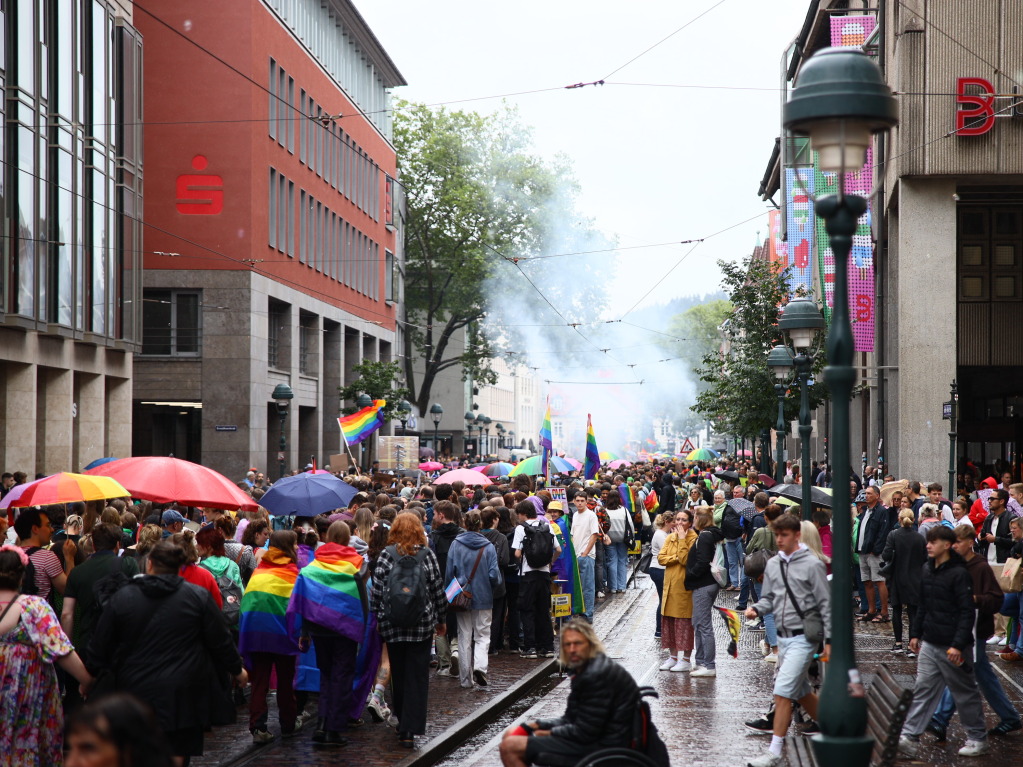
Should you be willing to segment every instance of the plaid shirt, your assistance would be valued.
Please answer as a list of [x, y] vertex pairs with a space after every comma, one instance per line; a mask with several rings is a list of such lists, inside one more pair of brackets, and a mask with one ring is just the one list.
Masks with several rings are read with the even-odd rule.
[[423, 564], [428, 594], [427, 610], [423, 614], [417, 624], [411, 627], [399, 627], [392, 624], [387, 616], [390, 599], [389, 586], [388, 582], [390, 573], [395, 563], [390, 547], [386, 547], [379, 556], [373, 573], [370, 597], [370, 607], [377, 617], [380, 634], [385, 642], [419, 642], [432, 638], [437, 625], [444, 623], [448, 606], [445, 595], [443, 582], [436, 556], [433, 551], [426, 547]]

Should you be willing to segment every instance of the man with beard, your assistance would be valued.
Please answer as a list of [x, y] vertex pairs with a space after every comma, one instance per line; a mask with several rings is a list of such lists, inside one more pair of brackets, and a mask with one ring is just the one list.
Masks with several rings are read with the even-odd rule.
[[568, 667], [573, 675], [565, 715], [556, 719], [534, 721], [515, 726], [506, 731], [499, 747], [504, 767], [524, 767], [535, 762], [548, 763], [573, 763], [598, 750], [615, 747], [627, 747], [632, 737], [633, 721], [640, 698], [636, 682], [624, 668], [607, 657], [603, 645], [588, 622], [573, 618], [562, 630], [560, 646], [562, 664]]

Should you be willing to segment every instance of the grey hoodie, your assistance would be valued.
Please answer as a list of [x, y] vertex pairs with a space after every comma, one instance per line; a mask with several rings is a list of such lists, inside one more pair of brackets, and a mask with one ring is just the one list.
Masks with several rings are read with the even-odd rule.
[[769, 560], [765, 572], [760, 600], [751, 607], [761, 616], [772, 612], [779, 631], [788, 636], [803, 628], [803, 622], [788, 595], [782, 575], [782, 566], [786, 567], [786, 574], [790, 588], [804, 614], [809, 609], [817, 607], [822, 615], [826, 638], [831, 636], [830, 588], [827, 578], [826, 565], [801, 543], [800, 548], [792, 555], [789, 562], [785, 563], [780, 553]]

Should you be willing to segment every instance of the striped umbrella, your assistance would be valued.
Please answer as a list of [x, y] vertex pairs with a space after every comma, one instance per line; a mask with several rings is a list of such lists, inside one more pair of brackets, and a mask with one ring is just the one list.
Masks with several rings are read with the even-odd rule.
[[117, 481], [108, 477], [61, 472], [38, 480], [15, 487], [0, 503], [1, 508], [70, 503], [70, 502], [100, 500], [129, 497], [131, 494]]

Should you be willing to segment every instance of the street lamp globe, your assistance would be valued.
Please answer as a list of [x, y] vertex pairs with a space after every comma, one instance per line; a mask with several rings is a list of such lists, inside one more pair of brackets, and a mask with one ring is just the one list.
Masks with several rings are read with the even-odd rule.
[[797, 84], [784, 108], [784, 126], [794, 134], [809, 136], [812, 148], [819, 153], [818, 166], [823, 172], [842, 172], [859, 171], [864, 164], [873, 133], [893, 127], [897, 121], [896, 102], [879, 68], [863, 51], [852, 48], [828, 48], [817, 52], [804, 63], [799, 73]]
[[804, 351], [812, 347], [819, 332], [825, 328], [825, 320], [815, 302], [811, 300], [802, 298], [790, 301], [782, 310], [779, 320], [779, 326], [792, 343], [796, 350]]
[[467, 423], [472, 424], [475, 420], [475, 415], [471, 411], [467, 411], [464, 415], [464, 419]]
[[361, 393], [356, 399], [356, 406], [362, 409], [372, 406], [373, 402], [372, 398], [365, 393]]
[[442, 407], [438, 402], [431, 405], [429, 410], [434, 424], [437, 425], [441, 422], [444, 411]]
[[286, 411], [290, 403], [294, 396], [293, 391], [289, 385], [284, 383], [278, 383], [273, 392], [272, 397], [275, 401], [279, 411]]
[[396, 409], [397, 413], [401, 416], [407, 417], [411, 412], [411, 404], [406, 400], [402, 400], [397, 404]]
[[777, 345], [769, 352], [767, 360], [767, 364], [773, 372], [775, 377], [779, 382], [788, 379], [791, 375], [794, 365], [793, 356], [790, 349], [784, 345]]

